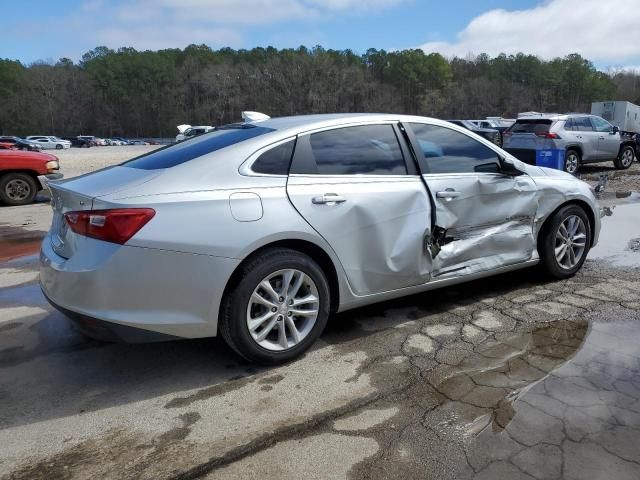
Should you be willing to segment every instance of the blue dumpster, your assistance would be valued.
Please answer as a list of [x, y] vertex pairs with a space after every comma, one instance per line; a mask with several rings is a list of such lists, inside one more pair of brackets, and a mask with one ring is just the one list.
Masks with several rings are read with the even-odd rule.
[[536, 151], [536, 166], [546, 167], [560, 170], [564, 170], [565, 156], [565, 151], [562, 149], [540, 149]]

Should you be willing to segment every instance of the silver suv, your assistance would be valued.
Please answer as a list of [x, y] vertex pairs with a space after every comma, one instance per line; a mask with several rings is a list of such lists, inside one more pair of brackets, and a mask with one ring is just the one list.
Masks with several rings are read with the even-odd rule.
[[536, 150], [559, 149], [565, 151], [564, 170], [572, 174], [577, 173], [582, 164], [609, 161], [613, 161], [616, 169], [626, 169], [630, 167], [635, 157], [635, 149], [631, 142], [623, 141], [618, 129], [600, 117], [586, 114], [569, 114], [564, 115], [552, 114], [520, 118], [503, 134], [503, 148], [526, 163], [536, 165]]

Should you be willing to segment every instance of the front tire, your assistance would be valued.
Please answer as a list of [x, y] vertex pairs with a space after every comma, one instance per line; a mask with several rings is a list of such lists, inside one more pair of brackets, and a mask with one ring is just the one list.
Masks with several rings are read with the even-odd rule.
[[635, 158], [635, 152], [632, 146], [626, 145], [628, 146], [623, 147], [618, 157], [614, 160], [614, 164], [615, 168], [621, 170], [628, 169], [632, 164]]
[[55, 148], [58, 150], [59, 150], [63, 149], [63, 145], [59, 144], [58, 145], [57, 143]]
[[565, 279], [574, 275], [582, 266], [586, 258], [591, 245], [592, 232], [588, 217], [583, 209], [576, 205], [568, 205], [558, 210], [548, 221], [542, 231], [539, 241], [541, 260], [541, 264], [548, 274], [557, 279]]
[[0, 178], [0, 200], [4, 203], [11, 206], [17, 206], [29, 204], [35, 199], [38, 190], [35, 179], [27, 174], [19, 173], [8, 173]]
[[579, 170], [581, 166], [581, 155], [577, 150], [569, 149], [566, 153], [565, 157], [564, 170], [568, 173], [575, 175]]
[[227, 293], [222, 306], [220, 320], [220, 331], [227, 344], [241, 356], [254, 363], [272, 365], [284, 363], [300, 355], [312, 345], [325, 328], [330, 310], [330, 295], [327, 279], [318, 264], [306, 255], [294, 250], [277, 248], [268, 250], [244, 264], [238, 276], [239, 280]]

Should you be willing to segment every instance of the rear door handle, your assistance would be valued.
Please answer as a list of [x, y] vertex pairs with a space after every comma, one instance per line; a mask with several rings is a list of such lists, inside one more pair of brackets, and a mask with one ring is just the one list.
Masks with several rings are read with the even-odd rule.
[[448, 190], [436, 192], [436, 197], [439, 198], [453, 198], [460, 197], [461, 193], [452, 189], [446, 189]]
[[604, 136], [600, 136], [599, 139], [603, 140], [606, 138]]
[[346, 200], [345, 198], [335, 193], [325, 193], [324, 195], [318, 196], [312, 198], [312, 204], [321, 204], [332, 205], [345, 202]]

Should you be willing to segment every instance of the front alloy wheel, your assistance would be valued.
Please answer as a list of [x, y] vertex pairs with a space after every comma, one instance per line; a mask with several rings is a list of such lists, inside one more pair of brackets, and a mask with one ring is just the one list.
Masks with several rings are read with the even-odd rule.
[[582, 259], [586, 250], [587, 232], [587, 228], [583, 220], [576, 215], [571, 215], [564, 220], [557, 228], [555, 242], [555, 254], [559, 267], [568, 270], [572, 270]]
[[316, 322], [319, 311], [319, 302], [317, 286], [309, 276], [297, 269], [286, 269], [277, 271], [263, 279], [254, 290], [249, 301], [246, 318], [247, 326], [251, 336], [258, 345], [268, 351], [280, 351], [292, 348], [308, 336]]
[[538, 242], [538, 248], [541, 259], [541, 265], [552, 277], [563, 279], [571, 277], [582, 267], [590, 248], [592, 235], [590, 222], [584, 209], [578, 205], [570, 204], [561, 208], [550, 217], [541, 230]]

